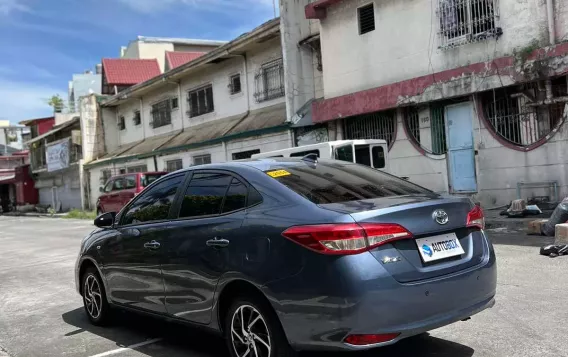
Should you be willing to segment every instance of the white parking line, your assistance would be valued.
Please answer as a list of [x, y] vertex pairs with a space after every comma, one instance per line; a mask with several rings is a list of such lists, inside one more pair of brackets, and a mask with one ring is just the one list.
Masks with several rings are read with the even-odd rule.
[[148, 340], [140, 343], [131, 345], [126, 347], [113, 350], [95, 355], [89, 357], [101, 357], [113, 355], [140, 347], [158, 342], [162, 340], [162, 338], [156, 338], [154, 339]]

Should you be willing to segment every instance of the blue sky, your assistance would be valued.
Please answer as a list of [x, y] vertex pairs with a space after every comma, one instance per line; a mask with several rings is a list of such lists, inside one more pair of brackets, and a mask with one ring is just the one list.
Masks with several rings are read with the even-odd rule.
[[67, 84], [73, 73], [80, 73], [93, 68], [103, 58], [119, 56], [119, 49], [138, 36], [178, 37], [220, 40], [229, 40], [257, 26], [273, 17], [272, 0], [0, 0], [0, 119], [8, 119], [15, 123], [25, 119], [49, 116], [51, 111], [45, 100], [53, 94], [60, 93], [65, 99], [67, 91]]

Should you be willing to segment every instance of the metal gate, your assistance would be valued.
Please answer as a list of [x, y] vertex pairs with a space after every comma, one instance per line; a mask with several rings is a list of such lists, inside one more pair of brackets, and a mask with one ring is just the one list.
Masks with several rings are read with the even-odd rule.
[[346, 140], [367, 139], [381, 139], [386, 140], [390, 150], [391, 147], [394, 142], [396, 134], [396, 111], [385, 111], [381, 112], [373, 113], [350, 118], [344, 119], [344, 135]]

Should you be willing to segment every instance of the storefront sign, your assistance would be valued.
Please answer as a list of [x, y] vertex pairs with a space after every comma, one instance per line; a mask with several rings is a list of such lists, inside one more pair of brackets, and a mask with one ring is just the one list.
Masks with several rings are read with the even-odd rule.
[[51, 172], [63, 169], [69, 167], [69, 151], [70, 143], [68, 138], [63, 141], [61, 141], [54, 144], [51, 144], [46, 147], [47, 167], [47, 171]]

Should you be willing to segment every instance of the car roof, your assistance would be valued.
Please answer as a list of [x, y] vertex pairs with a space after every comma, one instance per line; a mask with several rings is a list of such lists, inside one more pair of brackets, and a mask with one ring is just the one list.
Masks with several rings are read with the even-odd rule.
[[[241, 160], [222, 163], [217, 163], [193, 166], [192, 167], [177, 171], [178, 172], [183, 172], [202, 169], [225, 169], [252, 168], [257, 169], [261, 171], [265, 171], [278, 168], [293, 167], [303, 166], [312, 162], [298, 157], [290, 158], [285, 157], [283, 158], [273, 158], [251, 159]], [[323, 164], [337, 162], [337, 160], [323, 159], [317, 159], [318, 164]], [[351, 164], [350, 162], [340, 161], [343, 164]]]
[[111, 176], [111, 179], [116, 178], [128, 176], [137, 175], [147, 175], [158, 174], [162, 174], [164, 175], [169, 173], [165, 171], [153, 171], [151, 172], [142, 172], [128, 173], [115, 175]]

